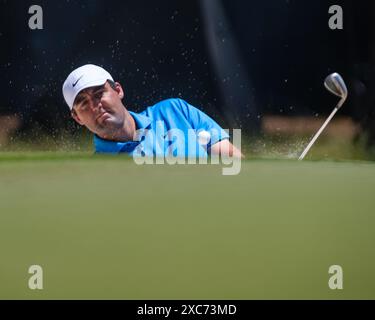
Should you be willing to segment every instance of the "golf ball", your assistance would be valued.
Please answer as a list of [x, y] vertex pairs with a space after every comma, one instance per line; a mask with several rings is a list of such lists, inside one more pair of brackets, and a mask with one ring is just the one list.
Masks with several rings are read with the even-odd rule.
[[207, 145], [209, 142], [211, 138], [211, 136], [209, 132], [203, 130], [198, 133], [198, 143], [201, 145]]

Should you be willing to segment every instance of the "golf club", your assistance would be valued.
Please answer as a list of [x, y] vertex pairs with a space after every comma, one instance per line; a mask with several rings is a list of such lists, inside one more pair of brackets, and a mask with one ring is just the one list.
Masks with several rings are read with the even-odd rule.
[[337, 105], [326, 121], [315, 135], [309, 144], [303, 152], [299, 158], [299, 160], [303, 160], [306, 155], [317, 139], [332, 119], [336, 113], [342, 106], [346, 100], [348, 95], [348, 91], [344, 81], [342, 77], [337, 73], [330, 74], [325, 80], [324, 84], [328, 91], [341, 98]]

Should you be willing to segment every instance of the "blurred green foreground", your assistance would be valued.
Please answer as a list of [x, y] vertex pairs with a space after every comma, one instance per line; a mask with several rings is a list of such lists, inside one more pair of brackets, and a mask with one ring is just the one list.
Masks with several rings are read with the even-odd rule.
[[[360, 299], [375, 299], [375, 164], [367, 162], [310, 162], [258, 160], [244, 161], [239, 176], [223, 176], [219, 165], [138, 166], [125, 157], [102, 157], [80, 154], [35, 153], [27, 155], [0, 153], [0, 299]], [[28, 267], [35, 264], [42, 266], [44, 274], [44, 290], [29, 290], [28, 285]], [[344, 290], [330, 290], [328, 286], [330, 265], [339, 265], [343, 268]]]

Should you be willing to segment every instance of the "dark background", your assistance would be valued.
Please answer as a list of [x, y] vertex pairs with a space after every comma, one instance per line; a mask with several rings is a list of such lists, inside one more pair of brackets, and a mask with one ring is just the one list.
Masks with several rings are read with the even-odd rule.
[[[139, 111], [165, 98], [181, 97], [208, 113], [226, 128], [239, 127], [250, 133], [258, 133], [262, 117], [268, 114], [313, 116], [329, 114], [338, 100], [324, 89], [323, 80], [331, 72], [341, 72], [349, 89], [349, 101], [339, 113], [353, 117], [369, 135], [369, 143], [375, 143], [374, 88], [375, 60], [374, 43], [374, 26], [375, 4], [372, 0], [348, 1], [254, 0], [183, 0], [179, 1], [165, 0], [154, 1], [76, 0], [54, 1], [0, 0], [0, 80], [2, 97], [0, 105], [0, 115], [17, 114], [23, 119], [22, 132], [37, 127], [47, 133], [57, 133], [61, 130], [77, 130], [62, 97], [61, 86], [66, 77], [73, 69], [87, 63], [94, 63], [105, 67], [125, 89], [125, 104], [130, 110]], [[333, 4], [341, 5], [344, 11], [344, 30], [330, 30], [328, 8]], [[44, 30], [29, 30], [29, 7], [35, 4], [43, 6]]]

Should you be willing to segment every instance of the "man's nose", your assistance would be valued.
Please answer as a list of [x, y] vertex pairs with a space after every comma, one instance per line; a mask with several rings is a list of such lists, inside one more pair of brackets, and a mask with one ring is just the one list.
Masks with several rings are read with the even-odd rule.
[[91, 101], [91, 108], [94, 112], [95, 111], [99, 110], [103, 108], [103, 106], [100, 100], [95, 100], [95, 99]]

